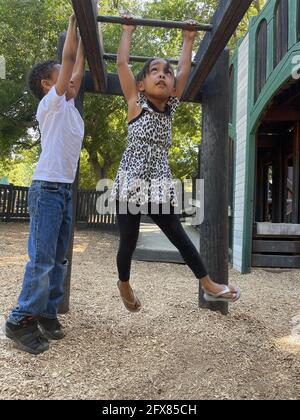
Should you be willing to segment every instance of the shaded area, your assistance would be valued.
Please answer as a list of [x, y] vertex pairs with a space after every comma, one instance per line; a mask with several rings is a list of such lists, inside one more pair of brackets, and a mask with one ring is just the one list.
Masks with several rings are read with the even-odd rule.
[[[137, 248], [134, 254], [134, 259], [142, 261], [162, 262], [183, 263], [185, 262], [176, 247], [172, 244], [166, 236], [156, 224], [141, 224], [140, 233]], [[200, 234], [194, 227], [187, 224], [183, 224], [185, 230], [199, 252], [200, 246]]]

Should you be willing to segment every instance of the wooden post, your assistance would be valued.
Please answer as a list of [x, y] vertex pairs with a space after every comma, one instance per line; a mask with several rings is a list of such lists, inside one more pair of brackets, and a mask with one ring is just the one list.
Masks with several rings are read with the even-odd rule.
[[12, 217], [14, 213], [14, 187], [13, 185], [9, 185], [8, 188], [8, 194], [7, 211], [7, 217], [6, 221], [9, 222]]
[[264, 220], [264, 195], [265, 187], [264, 180], [265, 182], [264, 171], [264, 166], [263, 155], [258, 153], [258, 147], [256, 147], [256, 163], [257, 161], [256, 170], [256, 192], [255, 196], [256, 210], [256, 216], [255, 221], [258, 222], [263, 222]]
[[[73, 255], [74, 239], [76, 219], [77, 198], [77, 194], [79, 182], [80, 161], [79, 160], [76, 177], [73, 186], [73, 211], [72, 230], [67, 257], [69, 263], [68, 266], [68, 270], [64, 286], [64, 298], [60, 306], [59, 311], [60, 314], [64, 314], [69, 311], [70, 291], [71, 280], [72, 266]], [[84, 86], [84, 80], [83, 80], [80, 91], [75, 101], [76, 108], [78, 109], [81, 115], [83, 115]], [[61, 62], [63, 48], [66, 36], [66, 33], [62, 33], [59, 38], [58, 51], [58, 58]]]
[[[229, 201], [228, 184], [229, 143], [228, 136], [229, 110], [229, 51], [225, 50], [221, 55], [207, 79], [203, 89], [202, 109], [203, 127], [200, 162], [200, 176], [205, 185], [204, 220], [200, 232], [200, 245], [201, 255], [212, 280], [220, 284], [228, 284], [228, 253], [229, 247], [228, 216], [228, 205]], [[199, 306], [215, 311], [220, 311], [225, 316], [228, 312], [228, 304], [223, 302], [208, 303], [204, 300], [202, 291], [200, 287], [199, 300]]]
[[284, 221], [283, 214], [283, 201], [284, 193], [283, 195], [284, 181], [283, 159], [282, 146], [282, 139], [281, 137], [277, 140], [277, 144], [273, 148], [272, 152], [273, 160], [273, 174], [272, 197], [272, 223], [281, 223]]

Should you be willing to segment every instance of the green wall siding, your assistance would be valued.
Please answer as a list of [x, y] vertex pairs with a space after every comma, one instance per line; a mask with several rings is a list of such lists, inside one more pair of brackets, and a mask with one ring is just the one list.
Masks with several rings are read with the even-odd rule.
[[[245, 273], [249, 272], [251, 268], [252, 234], [252, 230], [254, 213], [254, 191], [255, 169], [255, 136], [256, 130], [259, 125], [261, 116], [272, 98], [275, 96], [280, 89], [291, 77], [293, 69], [295, 66], [292, 61], [294, 56], [300, 56], [300, 44], [297, 31], [298, 7], [298, 0], [289, 0], [289, 24], [288, 28], [289, 34], [289, 49], [287, 53], [278, 65], [274, 69], [275, 31], [275, 8], [278, 0], [270, 0], [265, 6], [260, 15], [251, 19], [249, 30], [249, 76], [248, 109], [248, 133], [246, 159], [246, 200], [244, 220], [243, 256], [241, 272]], [[267, 80], [256, 102], [255, 101], [256, 35], [261, 22], [264, 18], [268, 22], [267, 58]], [[229, 127], [230, 136], [236, 141], [238, 141], [235, 134], [236, 130], [234, 125]], [[237, 51], [232, 58], [232, 62], [236, 67], [235, 78], [237, 75]]]

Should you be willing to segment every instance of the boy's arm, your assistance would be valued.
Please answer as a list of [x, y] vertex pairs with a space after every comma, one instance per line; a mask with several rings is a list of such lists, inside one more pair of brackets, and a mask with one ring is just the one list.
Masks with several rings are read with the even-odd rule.
[[84, 74], [85, 70], [85, 54], [82, 40], [80, 39], [77, 51], [76, 62], [74, 67], [70, 86], [67, 93], [67, 100], [74, 98], [76, 98], [79, 92]]
[[[197, 31], [183, 31], [183, 44], [181, 56], [179, 60], [177, 71], [176, 80], [176, 89], [175, 96], [181, 98], [184, 91], [190, 74], [192, 57], [193, 48], [193, 44], [195, 39], [197, 35]], [[192, 25], [196, 23], [195, 21], [186, 21]]]
[[118, 73], [122, 90], [126, 99], [128, 103], [132, 102], [133, 100], [136, 101], [137, 97], [137, 86], [135, 78], [129, 66], [129, 54], [131, 43], [133, 33], [135, 29], [135, 26], [125, 25], [123, 27], [123, 32], [118, 51], [117, 61]]
[[75, 15], [72, 15], [69, 20], [69, 24], [66, 39], [64, 46], [62, 58], [62, 63], [58, 79], [55, 86], [57, 94], [60, 96], [64, 95], [67, 91], [69, 87], [72, 74], [74, 66], [76, 60], [77, 44], [77, 24], [76, 20]]

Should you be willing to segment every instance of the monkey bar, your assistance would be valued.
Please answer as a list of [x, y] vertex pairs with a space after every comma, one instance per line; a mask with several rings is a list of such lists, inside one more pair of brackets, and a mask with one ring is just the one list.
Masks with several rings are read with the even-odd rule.
[[139, 18], [128, 18], [109, 16], [105, 16], [99, 15], [97, 17], [97, 21], [103, 23], [120, 24], [125, 25], [129, 25], [149, 27], [163, 28], [174, 29], [187, 30], [206, 31], [210, 31], [214, 28], [209, 24], [199, 24], [191, 25], [184, 22], [173, 21], [165, 20], [145, 19]]

